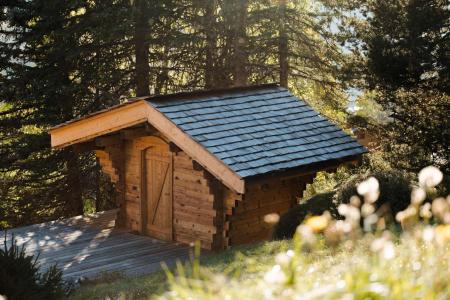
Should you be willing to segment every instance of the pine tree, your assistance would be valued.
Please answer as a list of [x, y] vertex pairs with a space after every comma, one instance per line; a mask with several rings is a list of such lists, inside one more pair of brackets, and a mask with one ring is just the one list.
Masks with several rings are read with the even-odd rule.
[[373, 1], [360, 0], [345, 9], [352, 10], [359, 9], [359, 20], [350, 20], [345, 24], [356, 34], [350, 36], [355, 53], [360, 50], [361, 56], [358, 62], [364, 79], [363, 86], [374, 93], [377, 101], [390, 117], [386, 125], [381, 124], [383, 135], [379, 138], [388, 142], [382, 144], [388, 157], [394, 166], [407, 169], [416, 172], [427, 165], [433, 164], [439, 167], [446, 173], [450, 173], [450, 162], [449, 158], [450, 148], [450, 68], [450, 12], [448, 8], [448, 1], [441, 0]]
[[123, 10], [119, 4], [112, 9], [107, 3], [93, 3], [87, 4], [83, 1], [19, 1], [10, 1], [2, 9], [5, 13], [1, 19], [4, 35], [0, 45], [0, 57], [7, 58], [3, 60], [0, 95], [3, 106], [0, 119], [1, 135], [1, 155], [0, 162], [2, 203], [1, 218], [6, 220], [12, 225], [36, 222], [55, 217], [83, 214], [83, 200], [92, 196], [97, 188], [90, 183], [85, 175], [97, 172], [92, 156], [78, 154], [72, 149], [57, 151], [50, 150], [50, 140], [46, 130], [50, 127], [112, 104], [128, 91], [127, 70], [120, 69], [128, 57], [119, 55], [121, 47], [114, 33], [123, 29], [119, 26], [112, 30], [110, 24], [104, 23], [104, 19], [114, 22]]

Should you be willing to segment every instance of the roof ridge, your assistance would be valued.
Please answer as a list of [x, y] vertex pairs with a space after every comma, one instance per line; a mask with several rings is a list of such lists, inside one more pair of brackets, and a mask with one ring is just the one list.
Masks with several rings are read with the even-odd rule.
[[190, 97], [188, 98], [199, 96], [208, 95], [212, 95], [220, 93], [236, 92], [241, 91], [247, 91], [264, 89], [273, 88], [278, 88], [288, 90], [276, 83], [269, 83], [265, 84], [253, 85], [235, 87], [212, 89], [202, 89], [191, 91], [180, 92], [168, 94], [160, 94], [144, 96], [129, 98], [128, 101], [143, 100], [148, 100], [146, 101], [155, 100], [160, 100], [177, 99], [181, 97]]

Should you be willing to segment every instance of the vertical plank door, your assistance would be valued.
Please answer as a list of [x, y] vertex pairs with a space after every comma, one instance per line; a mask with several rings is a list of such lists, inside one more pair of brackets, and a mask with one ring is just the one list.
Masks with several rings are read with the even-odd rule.
[[144, 228], [147, 235], [157, 238], [169, 241], [173, 240], [172, 223], [172, 207], [173, 203], [172, 186], [172, 176], [173, 172], [172, 155], [167, 145], [163, 144], [157, 144], [145, 150], [145, 154], [143, 158], [145, 166], [144, 186], [145, 196], [144, 201], [146, 201], [145, 209]]

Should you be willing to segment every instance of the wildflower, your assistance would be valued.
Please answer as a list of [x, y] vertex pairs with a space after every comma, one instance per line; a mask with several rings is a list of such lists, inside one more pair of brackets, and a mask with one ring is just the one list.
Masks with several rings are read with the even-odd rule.
[[326, 229], [324, 233], [325, 239], [328, 245], [332, 246], [336, 246], [341, 242], [343, 238], [345, 233], [345, 229], [343, 225], [344, 221], [336, 221], [332, 223]]
[[284, 283], [286, 280], [286, 276], [281, 268], [281, 266], [277, 264], [278, 265], [273, 266], [271, 270], [266, 273], [264, 277], [264, 280], [269, 283], [273, 283], [277, 284]]
[[408, 229], [415, 225], [418, 221], [418, 210], [415, 206], [411, 205], [409, 205], [405, 210], [400, 212], [396, 215], [396, 219], [401, 225], [403, 229]]
[[371, 283], [369, 286], [369, 291], [373, 292], [374, 293], [383, 297], [387, 297], [388, 296], [390, 291], [389, 287], [383, 284], [375, 282], [376, 283]]
[[450, 242], [450, 225], [438, 225], [435, 230], [435, 233], [436, 239], [440, 244], [444, 244], [445, 243]]
[[419, 184], [423, 187], [431, 188], [436, 186], [442, 181], [443, 177], [443, 173], [437, 168], [433, 166], [430, 166], [426, 167], [420, 171], [418, 176], [419, 180]]
[[428, 226], [422, 231], [422, 240], [426, 242], [430, 242], [434, 239], [435, 233], [434, 227]]
[[371, 231], [373, 225], [377, 224], [378, 220], [378, 216], [376, 214], [372, 214], [364, 218], [364, 230], [367, 231]]
[[361, 208], [361, 213], [363, 217], [366, 217], [374, 213], [375, 212], [375, 208], [372, 204], [368, 203], [364, 203]]
[[415, 204], [416, 205], [420, 205], [426, 198], [426, 194], [425, 190], [419, 187], [420, 188], [414, 188], [411, 193], [411, 203]]
[[264, 222], [270, 225], [273, 225], [279, 222], [280, 216], [276, 213], [272, 213], [264, 216]]
[[306, 245], [310, 246], [314, 244], [316, 240], [316, 238], [312, 229], [310, 226], [304, 225], [303, 224], [297, 227], [297, 233], [301, 236], [302, 240]]
[[385, 230], [386, 226], [386, 221], [384, 217], [382, 217], [378, 219], [377, 224], [377, 230], [382, 231], [380, 230]]
[[379, 184], [378, 180], [374, 177], [371, 177], [360, 183], [357, 187], [357, 191], [360, 195], [364, 196], [365, 201], [371, 203], [373, 203], [378, 199], [379, 195]]
[[290, 250], [285, 253], [280, 253], [276, 255], [275, 260], [278, 265], [282, 266], [286, 266], [291, 262], [294, 255], [294, 251]]
[[381, 253], [382, 258], [386, 260], [389, 260], [395, 257], [395, 249], [394, 245], [391, 241], [387, 241]]
[[361, 203], [361, 201], [359, 197], [355, 195], [353, 195], [350, 199], [350, 205], [354, 206], [355, 207], [360, 207]]
[[322, 232], [328, 225], [330, 217], [328, 212], [328, 214], [326, 214], [325, 213], [321, 216], [315, 216], [308, 218], [305, 222], [305, 224], [311, 228], [313, 232], [317, 233]]
[[360, 219], [360, 214], [359, 209], [350, 205], [344, 204], [340, 204], [338, 207], [338, 213], [345, 217], [347, 221], [354, 225], [358, 224]]
[[445, 221], [446, 217], [446, 215], [448, 215], [450, 211], [450, 206], [448, 202], [442, 197], [440, 197], [433, 200], [431, 207], [432, 214], [438, 218], [442, 221]]
[[395, 247], [391, 240], [390, 239], [390, 235], [388, 231], [385, 231], [381, 237], [374, 240], [371, 244], [370, 248], [372, 252], [377, 253], [381, 256], [380, 257], [386, 260], [389, 260], [395, 257]]
[[425, 204], [421, 206], [419, 215], [424, 219], [429, 220], [432, 216], [431, 208], [431, 204], [429, 203], [425, 203]]

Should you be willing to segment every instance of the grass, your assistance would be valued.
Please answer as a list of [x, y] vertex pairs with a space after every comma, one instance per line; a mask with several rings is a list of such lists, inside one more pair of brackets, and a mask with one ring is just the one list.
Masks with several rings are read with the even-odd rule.
[[[442, 244], [437, 237], [438, 231], [434, 226], [422, 227], [397, 235], [391, 234], [385, 239], [386, 231], [377, 233], [368, 233], [347, 240], [335, 247], [326, 245], [326, 237], [319, 234], [310, 246], [299, 234], [291, 241], [276, 241], [236, 248], [219, 253], [206, 255], [201, 258], [201, 267], [196, 270], [196, 263], [183, 267], [178, 275], [168, 279], [164, 272], [133, 278], [125, 278], [117, 274], [106, 274], [98, 281], [84, 284], [73, 293], [70, 299], [206, 299], [400, 299], [450, 299], [450, 244], [446, 242]], [[450, 240], [450, 225], [443, 225], [443, 238]], [[434, 233], [435, 240], [426, 237], [431, 229]], [[293, 253], [286, 262], [286, 253]], [[375, 246], [380, 249], [374, 251]]]
[[[145, 299], [162, 294], [169, 289], [169, 285], [166, 274], [162, 271], [148, 275], [136, 277], [125, 277], [118, 273], [105, 273], [97, 280], [84, 283], [72, 293], [69, 299], [73, 300], [92, 299], [122, 299], [126, 295], [125, 299]], [[286, 251], [289, 247], [290, 242], [284, 241], [276, 241], [274, 242], [267, 242], [254, 245], [237, 247], [223, 252], [204, 255], [201, 260], [202, 266], [208, 271], [214, 273], [220, 273], [235, 277], [244, 279], [258, 273], [263, 272], [270, 268], [274, 262], [274, 255], [281, 251]]]
[[338, 208], [341, 219], [333, 219], [329, 213], [307, 218], [296, 230], [292, 241], [274, 241], [234, 249], [215, 254], [206, 255], [184, 266], [179, 265], [175, 271], [168, 272], [167, 276], [162, 272], [143, 277], [129, 278], [105, 276], [99, 281], [85, 284], [73, 293], [72, 299], [191, 299], [201, 300], [218, 299], [392, 299], [450, 299], [450, 196], [435, 198], [432, 203], [424, 202], [427, 195], [434, 193], [433, 187], [438, 184], [430, 179], [442, 178], [440, 171], [428, 169], [428, 173], [419, 174], [420, 187], [411, 196], [412, 200], [407, 208], [396, 215], [396, 219], [401, 225], [402, 231], [392, 230], [393, 225], [380, 208], [377, 212], [374, 203], [380, 194], [378, 180], [371, 177], [358, 185], [358, 192], [364, 196], [363, 200], [353, 197], [349, 204], [341, 204]]
[[[297, 235], [292, 245], [292, 251], [274, 255], [275, 259], [268, 257], [266, 262], [272, 262], [272, 268], [259, 268], [260, 272], [247, 272], [247, 268], [239, 276], [225, 275], [219, 272], [212, 272], [201, 268], [198, 272], [176, 277], [171, 280], [170, 292], [164, 294], [162, 299], [194, 299], [198, 300], [217, 299], [392, 299], [396, 300], [407, 299], [450, 299], [450, 246], [422, 239], [424, 231], [418, 229], [398, 237], [392, 236], [386, 240], [380, 232], [379, 236], [368, 234], [353, 240], [348, 240], [335, 248], [325, 246], [325, 240], [319, 237], [310, 250], [301, 248], [305, 245]], [[263, 261], [264, 257], [254, 256], [252, 261]]]

